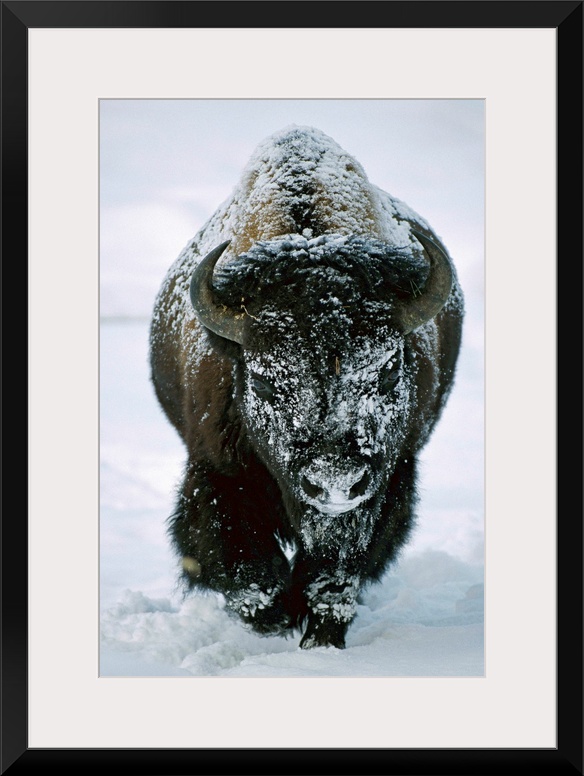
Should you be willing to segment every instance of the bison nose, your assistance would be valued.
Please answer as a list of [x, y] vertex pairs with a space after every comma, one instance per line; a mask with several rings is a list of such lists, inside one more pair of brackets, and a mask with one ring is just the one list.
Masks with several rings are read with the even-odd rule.
[[309, 498], [314, 499], [325, 498], [325, 493], [324, 489], [320, 487], [316, 484], [312, 482], [304, 475], [301, 480], [301, 485], [304, 491]]
[[361, 469], [354, 471], [327, 477], [326, 473], [313, 471], [305, 472], [301, 478], [300, 484], [305, 495], [305, 500], [320, 511], [330, 514], [339, 514], [352, 510], [367, 497], [371, 477], [367, 470]]
[[354, 483], [350, 489], [349, 493], [349, 497], [353, 499], [366, 493], [370, 480], [369, 472], [365, 471]]

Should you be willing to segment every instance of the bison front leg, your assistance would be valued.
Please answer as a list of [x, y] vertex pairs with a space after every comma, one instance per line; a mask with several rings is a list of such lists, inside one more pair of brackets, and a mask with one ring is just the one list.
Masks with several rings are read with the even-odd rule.
[[305, 578], [302, 585], [306, 616], [306, 627], [300, 643], [301, 648], [306, 649], [321, 646], [333, 646], [341, 649], [345, 647], [345, 638], [347, 630], [355, 615], [358, 595], [360, 590], [360, 577], [342, 568], [315, 574], [302, 574]]
[[237, 615], [256, 632], [263, 634], [281, 633], [292, 626], [284, 602], [290, 583], [290, 566], [274, 534], [277, 524], [273, 501], [269, 504], [262, 504], [253, 485], [243, 478], [219, 476], [195, 470], [187, 478], [174, 516], [171, 522], [171, 531], [175, 547], [181, 559], [184, 580], [190, 589], [212, 590], [224, 595], [227, 610]]

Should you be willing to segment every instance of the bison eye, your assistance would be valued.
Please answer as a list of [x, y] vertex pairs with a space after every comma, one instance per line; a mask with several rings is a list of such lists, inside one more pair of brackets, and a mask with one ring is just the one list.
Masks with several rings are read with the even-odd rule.
[[274, 388], [264, 380], [260, 379], [257, 375], [253, 374], [251, 376], [251, 385], [257, 396], [267, 401], [272, 401], [274, 394]]
[[385, 366], [380, 375], [380, 389], [383, 394], [389, 393], [394, 387], [398, 381], [400, 376], [401, 370], [400, 364], [394, 364]]

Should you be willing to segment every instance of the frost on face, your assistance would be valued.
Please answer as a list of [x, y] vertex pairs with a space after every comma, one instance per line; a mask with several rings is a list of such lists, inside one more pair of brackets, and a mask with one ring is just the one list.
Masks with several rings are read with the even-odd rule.
[[407, 424], [409, 405], [409, 379], [404, 369], [390, 392], [384, 389], [384, 375], [393, 369], [400, 370], [400, 343], [395, 341], [373, 343], [365, 339], [356, 342], [354, 351], [341, 356], [331, 355], [326, 348], [306, 339], [290, 319], [280, 334], [278, 344], [269, 352], [247, 355], [245, 359], [244, 402], [245, 416], [254, 437], [273, 458], [277, 467], [287, 471], [296, 465], [314, 489], [326, 490], [326, 494], [310, 493], [310, 488], [302, 490], [300, 480], [295, 483], [296, 495], [327, 514], [346, 512], [349, 502], [355, 508], [375, 486], [362, 483], [369, 464], [376, 457], [391, 458], [391, 447], [398, 448]]
[[[298, 497], [326, 514], [339, 514], [356, 507], [375, 489], [374, 474], [368, 469], [375, 458], [391, 459], [391, 446], [397, 450], [407, 424], [409, 405], [408, 378], [405, 371], [388, 394], [383, 389], [384, 374], [399, 366], [400, 347], [398, 342], [355, 342], [355, 351], [340, 357], [326, 352], [326, 348], [305, 340], [291, 321], [287, 332], [281, 336], [278, 346], [267, 353], [249, 356], [246, 360], [245, 389], [245, 416], [256, 438], [261, 441], [280, 469], [298, 468], [301, 473], [294, 486]], [[301, 478], [312, 484], [302, 487]]]
[[267, 305], [258, 314], [254, 325], [270, 343], [270, 347], [244, 351], [242, 407], [250, 438], [285, 492], [289, 493], [301, 510], [300, 530], [305, 548], [328, 545], [343, 553], [350, 545], [364, 550], [370, 539], [380, 504], [379, 496], [398, 457], [408, 426], [412, 389], [411, 375], [403, 365], [403, 339], [381, 323], [369, 334], [353, 334], [355, 313], [349, 313], [338, 294], [332, 291], [319, 297], [319, 315], [307, 323], [291, 312]]

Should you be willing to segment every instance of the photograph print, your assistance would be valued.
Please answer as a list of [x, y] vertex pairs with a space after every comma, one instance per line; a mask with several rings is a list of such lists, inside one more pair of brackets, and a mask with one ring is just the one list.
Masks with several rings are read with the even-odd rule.
[[345, 677], [484, 676], [484, 101], [479, 99], [377, 100], [178, 100], [102, 99], [99, 106], [100, 160], [100, 676]]

